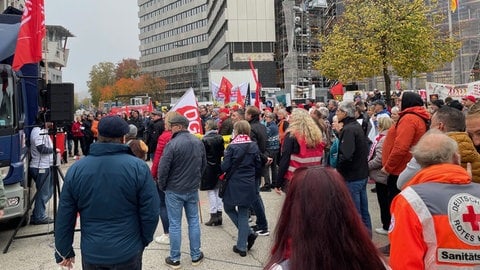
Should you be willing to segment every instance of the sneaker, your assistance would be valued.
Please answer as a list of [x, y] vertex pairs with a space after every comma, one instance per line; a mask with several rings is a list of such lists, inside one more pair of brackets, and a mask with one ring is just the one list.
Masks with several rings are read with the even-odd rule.
[[155, 238], [155, 242], [159, 243], [160, 244], [168, 245], [170, 244], [169, 235], [167, 234], [163, 234], [160, 236]]
[[256, 233], [253, 233], [249, 234], [249, 235], [247, 239], [247, 250], [250, 250], [253, 246], [257, 237], [257, 234]]
[[382, 228], [376, 228], [375, 231], [377, 234], [386, 235], [388, 235], [388, 231]]
[[171, 268], [172, 269], [180, 269], [181, 267], [180, 261], [174, 261], [170, 259], [172, 258], [168, 257], [165, 260], [165, 264]]
[[379, 248], [379, 250], [382, 254], [386, 256], [390, 256], [390, 244], [387, 245]]
[[38, 225], [49, 224], [54, 223], [54, 219], [53, 219], [49, 217], [43, 220], [35, 221], [36, 220], [31, 220], [30, 223], [32, 225]]
[[204, 256], [203, 252], [200, 252], [200, 255], [198, 259], [194, 260], [192, 260], [192, 266], [197, 266], [201, 264], [203, 262]]
[[271, 233], [267, 230], [258, 230], [254, 232], [257, 233], [255, 234], [262, 236], [267, 236]]
[[233, 252], [237, 253], [238, 254], [242, 257], [244, 257], [248, 254], [247, 253], [246, 251], [242, 251], [236, 248], [238, 247], [234, 246], [233, 247]]

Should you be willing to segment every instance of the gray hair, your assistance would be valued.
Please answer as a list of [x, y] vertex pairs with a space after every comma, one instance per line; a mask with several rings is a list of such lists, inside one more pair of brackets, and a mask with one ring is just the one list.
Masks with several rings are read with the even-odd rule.
[[426, 167], [432, 165], [444, 163], [453, 163], [454, 157], [458, 152], [458, 146], [457, 142], [440, 131], [435, 129], [431, 129], [426, 133], [422, 136], [418, 143], [413, 147], [412, 152], [413, 155], [417, 161], [422, 167]]
[[217, 130], [218, 126], [217, 125], [213, 119], [210, 119], [206, 121], [205, 124], [206, 128], [209, 130]]
[[340, 111], [346, 112], [347, 116], [348, 117], [355, 118], [355, 113], [356, 109], [355, 104], [354, 102], [343, 101], [339, 103], [338, 106], [337, 110], [342, 110]]
[[317, 109], [319, 110], [319, 111], [324, 118], [328, 118], [329, 114], [329, 112], [328, 108], [324, 107], [321, 107]]

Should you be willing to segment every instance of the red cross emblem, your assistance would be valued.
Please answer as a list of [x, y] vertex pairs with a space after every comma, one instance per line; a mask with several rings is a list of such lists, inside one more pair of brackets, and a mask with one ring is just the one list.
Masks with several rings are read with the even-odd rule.
[[471, 225], [473, 231], [480, 231], [480, 214], [476, 214], [472, 205], [467, 205], [468, 213], [462, 215], [463, 221], [464, 222], [469, 222]]

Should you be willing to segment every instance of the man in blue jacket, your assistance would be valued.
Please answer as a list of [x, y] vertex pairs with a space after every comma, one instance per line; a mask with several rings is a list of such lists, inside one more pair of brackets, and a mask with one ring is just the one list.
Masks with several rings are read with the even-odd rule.
[[158, 170], [159, 188], [165, 191], [166, 196], [165, 199], [169, 220], [170, 246], [170, 256], [165, 259], [165, 264], [173, 269], [177, 269], [181, 268], [180, 260], [181, 254], [181, 243], [182, 235], [181, 231], [182, 219], [182, 210], [185, 209], [185, 213], [188, 224], [188, 230], [190, 245], [190, 255], [193, 267], [199, 265], [203, 260], [204, 256], [200, 249], [201, 244], [200, 237], [200, 225], [198, 211], [198, 206], [199, 198], [198, 191], [202, 175], [207, 163], [204, 145], [201, 141], [187, 130], [189, 123], [188, 118], [178, 115], [171, 118], [169, 122], [171, 126], [172, 138], [170, 142], [166, 145], [160, 161]]
[[149, 169], [145, 162], [135, 157], [124, 142], [124, 136], [129, 130], [127, 122], [117, 116], [108, 116], [101, 119], [98, 126], [99, 135], [97, 143], [92, 144], [89, 155], [73, 164], [67, 172], [61, 193], [55, 229], [55, 256], [58, 264], [65, 267], [73, 267], [75, 255], [72, 245], [77, 213], [80, 213], [81, 237], [82, 269], [87, 270], [100, 269], [127, 269], [138, 270], [142, 268], [142, 255], [145, 248], [152, 240], [158, 223], [159, 215], [159, 199], [157, 190]]

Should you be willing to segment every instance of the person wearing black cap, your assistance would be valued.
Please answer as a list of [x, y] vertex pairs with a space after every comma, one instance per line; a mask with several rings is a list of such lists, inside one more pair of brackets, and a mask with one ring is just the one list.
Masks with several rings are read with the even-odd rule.
[[172, 138], [165, 148], [162, 155], [158, 169], [158, 185], [161, 190], [165, 191], [165, 199], [169, 221], [170, 254], [165, 260], [165, 264], [174, 269], [180, 268], [181, 247], [182, 210], [185, 209], [185, 214], [188, 224], [188, 231], [190, 243], [190, 256], [192, 261], [192, 265], [196, 266], [202, 263], [204, 256], [200, 249], [201, 245], [200, 236], [200, 226], [198, 210], [198, 205], [199, 199], [198, 190], [200, 186], [200, 181], [207, 164], [204, 143], [187, 130], [190, 121], [185, 117], [181, 115], [175, 115], [168, 121], [171, 126]]
[[162, 112], [158, 111], [153, 111], [151, 114], [151, 119], [148, 123], [146, 131], [146, 143], [148, 147], [148, 152], [147, 161], [149, 160], [153, 160], [155, 151], [157, 146], [158, 139], [165, 129], [165, 124], [162, 118]]
[[108, 116], [101, 119], [98, 126], [99, 135], [97, 143], [92, 144], [89, 155], [74, 163], [67, 172], [60, 197], [55, 229], [55, 255], [57, 262], [64, 267], [73, 267], [75, 253], [72, 246], [77, 213], [79, 213], [82, 230], [81, 239], [82, 269], [86, 270], [97, 269], [125, 269], [140, 270], [142, 266], [142, 255], [145, 248], [152, 240], [159, 220], [159, 196], [149, 169], [146, 163], [134, 156], [125, 142], [124, 136], [129, 132], [129, 127], [126, 121], [117, 116]]

